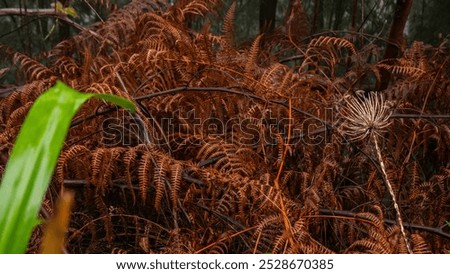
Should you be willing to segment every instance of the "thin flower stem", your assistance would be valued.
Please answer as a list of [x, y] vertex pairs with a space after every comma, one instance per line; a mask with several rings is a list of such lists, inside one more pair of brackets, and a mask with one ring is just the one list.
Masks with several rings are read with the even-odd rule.
[[379, 163], [383, 179], [389, 192], [391, 196], [396, 213], [397, 217], [397, 221], [399, 225], [404, 242], [405, 242], [408, 253], [413, 254], [413, 252], [411, 248], [405, 232], [403, 221], [401, 215], [400, 209], [398, 205], [394, 191], [390, 182], [388, 178], [385, 166], [380, 149], [379, 147], [377, 138], [375, 134], [372, 134], [372, 141], [374, 145], [377, 156], [377, 159]]
[[387, 175], [386, 169], [378, 142], [378, 137], [382, 131], [390, 125], [389, 119], [392, 114], [382, 95], [374, 92], [372, 92], [366, 97], [352, 98], [347, 102], [347, 106], [343, 109], [342, 114], [345, 119], [345, 123], [343, 125], [343, 134], [350, 138], [347, 139], [351, 141], [361, 140], [369, 137], [375, 148], [380, 171], [381, 169], [382, 178], [389, 192], [393, 202], [397, 217], [397, 221], [400, 227], [402, 237], [406, 245], [407, 251], [411, 254], [413, 253], [406, 235], [400, 209], [398, 205], [394, 191]]

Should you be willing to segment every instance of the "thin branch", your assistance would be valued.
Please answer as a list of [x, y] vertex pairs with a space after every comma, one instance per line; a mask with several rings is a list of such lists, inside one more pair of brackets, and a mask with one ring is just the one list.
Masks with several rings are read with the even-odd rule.
[[[149, 94], [141, 96], [134, 98], [134, 100], [138, 101], [155, 97], [167, 95], [171, 95], [179, 93], [184, 91], [197, 92], [221, 92], [239, 95], [263, 102], [268, 102], [274, 104], [281, 105], [289, 109], [289, 105], [287, 102], [283, 101], [266, 99], [252, 93], [234, 90], [228, 88], [220, 87], [188, 87], [184, 86], [162, 91]], [[324, 123], [328, 127], [332, 127], [332, 125], [312, 114], [304, 111], [298, 108], [292, 107], [292, 110], [304, 115], [310, 118], [313, 118]]]
[[[141, 133], [142, 131], [143, 137], [142, 135], [145, 144], [149, 144], [151, 143], [150, 138], [149, 127], [148, 129], [147, 125], [141, 117], [140, 115], [144, 116], [140, 107], [137, 103], [137, 110], [136, 112], [132, 112], [128, 111], [128, 112], [136, 121], [139, 128], [139, 133]], [[127, 89], [119, 73], [117, 72], [116, 71], [116, 76], [123, 89], [126, 93], [126, 94], [130, 94]], [[165, 138], [167, 140], [166, 136], [164, 134], [161, 129], [161, 132]], [[155, 121], [156, 125], [157, 123], [159, 130], [160, 128], [159, 124]], [[154, 120], [152, 116], [151, 118]]]
[[[70, 19], [64, 12], [59, 11], [55, 9], [29, 9], [23, 10], [25, 9], [11, 8], [6, 8], [4, 9], [0, 9], [0, 16], [29, 16], [50, 17], [54, 17], [81, 31], [85, 31], [89, 33], [95, 37], [99, 39], [105, 40], [105, 38], [93, 31], [86, 28]], [[112, 43], [110, 40], [106, 39], [107, 43]]]
[[[289, 148], [289, 143], [284, 144], [284, 149], [276, 177], [274, 180], [274, 185], [275, 189], [278, 193], [277, 195], [281, 196], [279, 200], [280, 202], [280, 209], [284, 224], [285, 230], [288, 236], [288, 240], [292, 247], [295, 244], [294, 239], [294, 233], [289, 219], [284, 201], [282, 195], [283, 195], [281, 189], [279, 181], [281, 175], [284, 167], [286, 156], [288, 152]], [[287, 137], [289, 141], [291, 136], [292, 120], [292, 100], [293, 99], [289, 98], [289, 114], [288, 135]]]
[[33, 9], [7, 8], [3, 8], [5, 9], [0, 9], [0, 16], [35, 16], [54, 17], [58, 17], [62, 15], [65, 16], [65, 14], [64, 13], [53, 8], [49, 9]]
[[[425, 231], [445, 238], [450, 240], [450, 235], [442, 230], [442, 228], [437, 228], [415, 224], [414, 223], [404, 222], [404, 226], [410, 229]], [[348, 217], [356, 219], [366, 220], [371, 221], [362, 216], [350, 211], [342, 210], [319, 209], [319, 214], [323, 215], [334, 216], [339, 216]], [[86, 187], [84, 186], [96, 187], [93, 185], [84, 180], [64, 180], [64, 185], [71, 187]], [[184, 174], [183, 177], [184, 180], [194, 183], [200, 186], [205, 186], [207, 185], [198, 179], [192, 177], [187, 174]], [[118, 188], [125, 189], [130, 188], [121, 180], [114, 180], [113, 186]], [[397, 220], [386, 219], [382, 219], [385, 224], [393, 225], [397, 223]], [[139, 190], [138, 185], [132, 189]]]
[[393, 113], [390, 118], [392, 119], [399, 118], [418, 119], [422, 119], [420, 118], [427, 119], [450, 119], [450, 115], [440, 114], [407, 114], [397, 113]]
[[387, 174], [386, 169], [381, 153], [378, 143], [377, 136], [374, 134], [372, 134], [372, 141], [374, 145], [378, 161], [382, 172], [382, 176], [383, 180], [384, 181], [390, 195], [396, 212], [397, 218], [397, 222], [400, 228], [401, 233], [407, 249], [409, 254], [413, 254], [411, 247], [405, 232], [403, 219], [402, 218], [400, 209], [397, 201], [396, 196]]
[[[428, 232], [445, 238], [450, 239], [450, 234], [446, 233], [441, 229], [443, 228], [437, 228], [420, 225], [415, 224], [406, 222], [403, 222], [404, 226], [410, 229], [414, 229]], [[323, 215], [336, 216], [340, 216], [349, 217], [357, 219], [362, 219], [366, 220], [367, 219], [363, 217], [354, 212], [341, 210], [319, 209], [319, 213]], [[395, 220], [387, 219], [383, 219], [383, 223], [393, 225], [397, 223], [397, 221]]]

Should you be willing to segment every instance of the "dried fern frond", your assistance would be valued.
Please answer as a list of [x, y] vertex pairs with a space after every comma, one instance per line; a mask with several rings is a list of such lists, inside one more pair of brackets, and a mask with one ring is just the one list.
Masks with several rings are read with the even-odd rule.
[[321, 36], [317, 38], [312, 39], [308, 47], [309, 48], [317, 47], [321, 47], [333, 45], [338, 47], [341, 48], [346, 48], [351, 54], [355, 54], [356, 52], [355, 46], [350, 42], [344, 38], [334, 37], [325, 36]]
[[[449, 249], [447, 235], [439, 227], [449, 220], [450, 181], [450, 128], [448, 120], [450, 93], [449, 54], [448, 41], [435, 48], [415, 41], [401, 58], [380, 61], [380, 47], [362, 34], [353, 40], [322, 35], [306, 38], [311, 34], [302, 0], [291, 0], [283, 21], [274, 31], [237, 46], [235, 35], [236, 14], [241, 6], [238, 1], [208, 0], [133, 0], [122, 8], [114, 10], [104, 22], [99, 22], [60, 43], [39, 59], [26, 56], [0, 45], [0, 55], [7, 57], [11, 73], [18, 67], [18, 87], [0, 87], [0, 177], [24, 117], [37, 97], [59, 78], [80, 91], [121, 95], [135, 101], [138, 108], [137, 117], [104, 103], [90, 101], [81, 109], [72, 125], [48, 195], [48, 201], [53, 200], [62, 186], [76, 191], [78, 201], [73, 211], [67, 247], [71, 253], [194, 253], [330, 253], [334, 252], [407, 253], [409, 244], [414, 253], [442, 252]], [[391, 85], [385, 92], [352, 97], [349, 92], [381, 83], [385, 69], [394, 74]], [[113, 0], [88, 0], [90, 4], [114, 6]], [[219, 18], [222, 13], [221, 32], [212, 21]], [[427, 118], [436, 112], [441, 118]], [[228, 12], [222, 10], [225, 4], [230, 5]], [[421, 235], [422, 227], [431, 228]], [[402, 217], [410, 223], [402, 226]], [[340, 136], [353, 143], [349, 146]]]
[[47, 79], [54, 75], [50, 69], [45, 66], [34, 59], [25, 55], [21, 53], [16, 53], [14, 56], [14, 62], [19, 64], [21, 68], [25, 73], [26, 79], [28, 79], [28, 81], [33, 80], [42, 80]]
[[233, 1], [225, 17], [223, 22], [222, 31], [224, 34], [224, 44], [226, 48], [233, 48], [235, 43], [234, 38], [234, 20], [236, 5], [236, 1]]

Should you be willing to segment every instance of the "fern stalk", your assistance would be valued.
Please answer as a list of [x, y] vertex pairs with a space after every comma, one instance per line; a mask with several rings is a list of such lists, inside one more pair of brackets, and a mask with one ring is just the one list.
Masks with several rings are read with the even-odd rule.
[[[292, 226], [289, 219], [287, 215], [286, 208], [284, 202], [282, 198], [282, 194], [281, 189], [279, 184], [279, 180], [284, 166], [285, 159], [288, 149], [288, 144], [285, 144], [285, 147], [276, 177], [274, 181], [274, 185], [277, 192], [280, 197], [280, 209], [282, 216], [285, 229], [288, 235], [288, 240], [292, 247], [295, 244], [293, 236]], [[292, 122], [291, 124], [292, 114], [292, 100], [293, 99], [289, 98], [289, 112], [288, 135], [288, 139], [286, 140], [290, 140], [291, 136], [291, 128]]]

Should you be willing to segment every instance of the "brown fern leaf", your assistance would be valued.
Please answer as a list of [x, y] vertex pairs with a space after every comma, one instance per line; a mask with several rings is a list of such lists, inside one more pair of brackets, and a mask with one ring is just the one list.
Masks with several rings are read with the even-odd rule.
[[69, 82], [71, 80], [75, 78], [80, 76], [81, 72], [81, 69], [74, 59], [70, 57], [64, 56], [55, 61], [54, 64], [53, 69], [54, 73], [61, 76], [63, 81]]
[[111, 215], [106, 204], [105, 203], [101, 194], [100, 193], [96, 193], [94, 197], [94, 201], [97, 208], [102, 215], [101, 219], [103, 222], [106, 235], [106, 239], [110, 244], [112, 241], [114, 236], [113, 227], [111, 219]]
[[165, 185], [167, 178], [167, 174], [169, 170], [169, 160], [167, 156], [162, 156], [156, 161], [156, 165], [154, 171], [153, 184], [155, 188], [155, 197], [154, 206], [157, 211], [161, 210], [160, 209], [162, 199], [166, 189]]
[[18, 108], [11, 113], [8, 120], [7, 121], [6, 125], [6, 129], [9, 129], [22, 124], [30, 108], [32, 107], [33, 103], [34, 102], [29, 102], [25, 104], [22, 107]]
[[103, 29], [98, 30], [97, 33], [102, 36], [103, 39], [108, 42], [108, 44], [114, 48], [119, 48], [128, 45], [131, 39], [131, 35], [135, 33], [136, 27], [136, 23], [134, 17], [128, 14], [119, 19], [112, 21], [108, 24], [108, 26]]
[[410, 48], [405, 51], [404, 55], [405, 59], [410, 60], [415, 64], [415, 66], [425, 71], [427, 71], [430, 69], [430, 65], [429, 65], [424, 43], [419, 41], [414, 41], [410, 47]]
[[[11, 93], [5, 98], [1, 98], [0, 115], [0, 120], [2, 124], [6, 123], [14, 111], [26, 105], [27, 103], [32, 102], [43, 92], [47, 89], [54, 85], [56, 78], [52, 77], [43, 81], [37, 80], [24, 85], [20, 87], [15, 91]], [[11, 126], [16, 126], [21, 124], [14, 124], [10, 122]]]
[[272, 253], [277, 254], [284, 254], [286, 253], [286, 249], [288, 246], [287, 238], [285, 234], [287, 233], [279, 235], [277, 235], [277, 236], [274, 240], [273, 246]]
[[21, 101], [21, 96], [20, 92], [14, 92], [10, 94], [5, 98], [3, 98], [1, 102], [2, 102], [0, 109], [0, 119], [1, 124], [6, 124], [12, 111], [22, 106], [23, 104]]
[[[406, 254], [410, 253], [408, 249], [412, 249], [411, 248], [411, 246], [407, 248], [406, 244], [404, 240], [401, 236], [400, 226], [398, 224], [391, 226], [386, 230], [386, 231], [389, 243], [391, 244], [392, 248], [392, 253]], [[411, 245], [412, 244], [410, 242], [409, 245]]]
[[267, 68], [266, 68], [261, 76], [260, 81], [262, 86], [267, 87], [278, 86], [279, 80], [284, 74], [285, 76], [288, 70], [288, 67], [282, 64], [278, 63], [273, 63]]
[[144, 153], [141, 158], [139, 162], [138, 172], [139, 178], [139, 185], [140, 195], [143, 203], [145, 203], [148, 194], [148, 190], [151, 180], [153, 176], [153, 163], [154, 159], [150, 153]]
[[316, 47], [318, 48], [332, 45], [336, 46], [340, 48], [346, 48], [349, 52], [351, 55], [356, 54], [356, 50], [353, 44], [347, 40], [343, 38], [326, 36], [321, 36], [313, 39], [309, 44], [308, 48], [312, 47]]
[[108, 185], [111, 184], [111, 176], [114, 169], [114, 162], [113, 153], [112, 149], [108, 148], [99, 148], [92, 152], [92, 159], [91, 163], [92, 169], [92, 173], [91, 182], [96, 186], [96, 190], [102, 195], [104, 195]]
[[279, 235], [281, 230], [282, 222], [282, 216], [278, 215], [271, 215], [265, 216], [258, 222], [255, 230], [253, 236], [255, 243], [253, 253], [259, 253], [271, 252], [273, 247], [273, 239]]
[[293, 81], [293, 74], [291, 70], [288, 70], [283, 76], [281, 80], [278, 84], [278, 88], [276, 89], [275, 93], [282, 96], [292, 96], [291, 92], [290, 92], [294, 86], [292, 83]]
[[228, 11], [227, 12], [223, 21], [222, 30], [223, 33], [225, 38], [223, 44], [227, 50], [228, 49], [234, 48], [235, 41], [234, 40], [234, 20], [236, 5], [236, 1], [233, 1]]
[[153, 13], [147, 13], [139, 18], [140, 20], [137, 25], [137, 29], [142, 31], [141, 35], [141, 39], [147, 38], [164, 39], [163, 41], [167, 42], [173, 45], [179, 45], [183, 44], [189, 48], [193, 47], [185, 42], [189, 41], [182, 29], [178, 27], [173, 23], [161, 16], [157, 14]]
[[[367, 234], [368, 234], [368, 238], [377, 242], [383, 249], [388, 251], [388, 253], [394, 253], [397, 245], [397, 244], [398, 243], [390, 241], [394, 238], [398, 240], [401, 240], [399, 232], [400, 232], [397, 225], [396, 225], [387, 230], [381, 229], [368, 229]], [[391, 232], [394, 231], [394, 233]], [[404, 245], [404, 240], [403, 243]], [[406, 247], [405, 250], [406, 252]]]
[[217, 212], [227, 216], [231, 216], [235, 214], [240, 209], [237, 209], [238, 205], [239, 198], [239, 194], [236, 190], [236, 192], [232, 191], [234, 190], [228, 189], [220, 198], [217, 202], [216, 208]]
[[[229, 253], [229, 249], [228, 247], [229, 243], [222, 241], [224, 240], [222, 238], [228, 239], [223, 237], [227, 236], [222, 236], [221, 240], [220, 238], [213, 246], [204, 251], [208, 254], [225, 254]], [[230, 232], [229, 234], [231, 234]]]
[[25, 55], [20, 53], [16, 53], [14, 56], [14, 62], [19, 64], [25, 73], [25, 74], [27, 81], [42, 80], [50, 78], [53, 75], [52, 71], [42, 64], [31, 58]]
[[[238, 212], [240, 219], [244, 221], [244, 222], [248, 220], [248, 216], [251, 211], [252, 206], [254, 206], [253, 199], [249, 195], [251, 192], [252, 185], [255, 184], [253, 180], [248, 180], [247, 178], [243, 178], [240, 183], [236, 183], [237, 191]], [[237, 177], [239, 176], [236, 176], [237, 181]]]
[[418, 78], [425, 74], [425, 71], [419, 68], [414, 67], [410, 65], [403, 65], [405, 66], [399, 65], [395, 65], [379, 64], [378, 67], [383, 68], [387, 70], [396, 75], [405, 76], [413, 78]]
[[375, 213], [367, 212], [363, 212], [355, 214], [357, 218], [360, 218], [369, 221], [372, 226], [376, 227], [376, 229], [380, 230], [384, 230], [384, 226], [383, 213], [380, 207], [375, 205], [370, 209], [374, 209]]
[[409, 176], [410, 183], [412, 187], [413, 188], [417, 187], [421, 184], [422, 180], [421, 170], [419, 170], [420, 167], [417, 161], [412, 161], [412, 162], [409, 166]]
[[292, 237], [295, 239], [294, 246], [288, 243], [287, 234], [288, 233], [284, 233], [278, 236], [274, 243], [273, 253], [277, 254], [282, 253], [282, 254], [289, 253], [297, 253], [316, 254], [318, 253], [316, 249], [315, 245], [311, 246], [312, 240], [310, 235], [307, 230], [307, 224], [304, 219], [301, 218], [295, 222], [292, 227]]
[[280, 181], [280, 188], [283, 189], [288, 186], [289, 181], [295, 176], [295, 171], [291, 170], [289, 170], [284, 172], [283, 173], [283, 174]]
[[[56, 174], [57, 182], [58, 182], [60, 186], [62, 186], [66, 177], [65, 174], [64, 170], [68, 162], [73, 160], [80, 156], [89, 155], [90, 155], [90, 150], [86, 147], [82, 145], [74, 145], [62, 153], [59, 158], [58, 161], [56, 169]], [[82, 162], [86, 159], [82, 159], [80, 161]]]
[[87, 92], [94, 93], [107, 94], [120, 95], [121, 93], [121, 92], [117, 87], [110, 85], [106, 83], [94, 83], [85, 91]]
[[299, 43], [303, 38], [310, 34], [310, 30], [311, 26], [308, 20], [308, 16], [303, 7], [302, 0], [293, 0], [289, 2], [289, 6], [287, 10], [284, 18], [283, 27], [286, 29], [285, 32], [289, 40], [295, 43]]
[[178, 203], [179, 195], [181, 187], [183, 172], [184, 172], [183, 166], [179, 163], [174, 163], [176, 164], [171, 164], [170, 169], [170, 180], [171, 186], [170, 193], [170, 197], [173, 209], [177, 210], [178, 206]]
[[276, 142], [277, 148], [277, 156], [275, 164], [277, 167], [281, 165], [282, 164], [285, 148], [285, 143], [283, 138], [280, 133], [275, 133], [275, 136], [277, 143]]
[[253, 78], [253, 74], [256, 69], [258, 66], [258, 55], [260, 48], [260, 43], [262, 36], [263, 35], [258, 35], [254, 40], [248, 54], [247, 60], [245, 66], [244, 74], [248, 77]]
[[[247, 192], [248, 198], [252, 201], [251, 212], [257, 212], [260, 210], [264, 211], [271, 209], [278, 203], [281, 196], [280, 191], [275, 189], [271, 184], [274, 180], [266, 177], [266, 181], [256, 180], [251, 180], [247, 182], [245, 188]], [[244, 179], [239, 179], [239, 181], [246, 180]]]
[[312, 241], [310, 244], [301, 246], [300, 252], [299, 251], [299, 247], [295, 246], [288, 249], [287, 248], [287, 253], [290, 254], [296, 254], [301, 253], [308, 254], [335, 254], [335, 252], [324, 245], [317, 241]]
[[[350, 253], [357, 253], [376, 254], [391, 254], [390, 250], [389, 250], [385, 248], [378, 242], [374, 240], [368, 239], [361, 239], [363, 240], [358, 240], [352, 243], [348, 250], [352, 250], [354, 250], [349, 252]], [[349, 251], [345, 252], [346, 253]]]
[[108, 174], [104, 174], [104, 178], [111, 178], [113, 174], [114, 176], [115, 177], [122, 177], [123, 173], [121, 164], [125, 156], [127, 149], [123, 147], [112, 147], [111, 149], [110, 147], [111, 155], [111, 164], [107, 173]]
[[307, 188], [304, 194], [305, 196], [305, 211], [311, 214], [317, 214], [318, 212], [321, 201], [321, 198], [316, 187], [309, 187], [311, 188]]
[[[136, 159], [137, 155], [137, 151], [135, 148], [131, 148], [126, 151], [124, 156], [123, 158], [123, 162], [125, 170], [125, 176], [128, 188], [131, 194], [132, 198], [133, 205], [135, 205], [136, 201], [136, 196], [134, 191], [133, 182], [133, 175], [136, 168], [135, 167]], [[139, 178], [140, 174], [138, 174]]]
[[194, 16], [203, 16], [207, 14], [212, 14], [210, 15], [216, 16], [216, 9], [222, 4], [221, 1], [213, 0], [197, 0], [191, 1], [185, 0], [181, 0], [175, 2], [166, 12], [163, 16], [169, 18], [175, 22], [183, 24], [184, 22], [188, 22], [194, 20]]
[[410, 236], [414, 255], [415, 254], [432, 254], [432, 250], [430, 246], [428, 241], [423, 237], [420, 234], [414, 233]]

